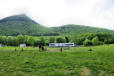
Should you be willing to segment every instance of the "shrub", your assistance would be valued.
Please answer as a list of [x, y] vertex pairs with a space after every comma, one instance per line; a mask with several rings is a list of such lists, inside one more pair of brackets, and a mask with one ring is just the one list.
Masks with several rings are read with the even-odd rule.
[[92, 45], [92, 44], [91, 40], [86, 39], [83, 43], [84, 46], [88, 46]]
[[55, 43], [55, 37], [50, 37], [49, 42], [50, 43]]
[[83, 45], [83, 43], [85, 39], [84, 37], [78, 38], [79, 37], [75, 37], [74, 39], [73, 37], [73, 42], [77, 45]]
[[64, 43], [65, 41], [65, 39], [61, 37], [60, 37], [56, 39], [56, 43]]
[[92, 40], [92, 45], [100, 45], [104, 43], [100, 41], [99, 41], [98, 37], [94, 37]]
[[114, 43], [114, 39], [112, 38], [105, 38], [104, 43], [106, 44], [110, 44]]

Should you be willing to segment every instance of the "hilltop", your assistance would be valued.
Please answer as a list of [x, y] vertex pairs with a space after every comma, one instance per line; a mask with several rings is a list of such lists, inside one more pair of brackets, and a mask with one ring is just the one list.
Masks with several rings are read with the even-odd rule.
[[14, 36], [19, 34], [30, 35], [38, 35], [46, 33], [47, 30], [47, 32], [50, 31], [47, 27], [45, 27], [34, 21], [32, 19], [25, 15], [13, 15], [15, 16], [10, 16], [5, 18], [1, 20], [0, 21], [0, 35], [13, 35]]

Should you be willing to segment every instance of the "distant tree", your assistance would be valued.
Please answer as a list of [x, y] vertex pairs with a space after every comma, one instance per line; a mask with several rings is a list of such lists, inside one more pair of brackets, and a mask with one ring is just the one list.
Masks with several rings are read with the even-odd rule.
[[103, 43], [106, 38], [111, 38], [113, 36], [111, 34], [103, 33], [97, 33], [96, 35], [98, 36], [100, 42], [101, 40]]
[[16, 38], [11, 36], [8, 36], [7, 39], [7, 45], [12, 46], [16, 46], [17, 44]]
[[110, 37], [106, 38], [105, 37], [104, 43], [106, 44], [110, 44], [114, 43], [114, 38]]
[[39, 39], [35, 39], [34, 46], [38, 46], [41, 45], [41, 41]]
[[28, 45], [33, 46], [35, 42], [35, 40], [32, 36], [28, 36], [27, 39], [27, 43]]
[[0, 43], [2, 43], [2, 37], [0, 35]]
[[5, 45], [7, 45], [7, 37], [5, 36], [1, 36], [1, 43]]
[[64, 43], [65, 41], [65, 39], [61, 37], [60, 37], [56, 39], [56, 43]]
[[91, 40], [86, 39], [83, 43], [84, 46], [88, 46], [92, 45], [92, 44]]
[[67, 37], [65, 37], [66, 43], [69, 43], [69, 38]]
[[73, 42], [78, 45], [83, 45], [83, 43], [85, 39], [82, 35], [82, 37], [77, 37], [77, 36], [73, 38]]
[[92, 33], [87, 33], [89, 34], [85, 34], [87, 35], [86, 38], [90, 40], [92, 40], [96, 35]]
[[100, 45], [104, 43], [100, 41], [99, 41], [98, 37], [97, 36], [93, 38], [92, 41], [92, 45]]
[[50, 37], [49, 39], [49, 43], [55, 43], [55, 37]]
[[21, 34], [17, 36], [17, 40], [19, 44], [24, 43], [25, 43], [26, 40], [25, 37]]
[[43, 46], [45, 45], [45, 40], [42, 36], [40, 39], [40, 45], [44, 45]]

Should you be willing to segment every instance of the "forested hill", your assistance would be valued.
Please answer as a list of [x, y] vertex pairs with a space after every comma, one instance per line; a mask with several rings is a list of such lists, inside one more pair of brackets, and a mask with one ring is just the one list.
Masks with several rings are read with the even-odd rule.
[[110, 33], [114, 32], [114, 31], [105, 29], [92, 27], [77, 25], [72, 24], [66, 25], [59, 27], [50, 27], [50, 28], [43, 26], [40, 24], [29, 18], [28, 16], [24, 15], [13, 15], [15, 16], [10, 16], [0, 20], [0, 35], [8, 35], [8, 36], [10, 35], [15, 36], [19, 34], [28, 35], [40, 36], [43, 35], [48, 36], [52, 35], [50, 36], [63, 35], [69, 35], [76, 34], [74, 35], [78, 34], [92, 32], [101, 32]]
[[37, 35], [46, 34], [46, 32], [49, 32], [50, 34], [50, 32], [49, 28], [43, 26], [34, 21], [27, 16], [25, 15], [17, 15], [13, 16], [7, 17], [1, 20], [0, 21], [0, 35], [11, 35], [15, 36], [19, 34], [30, 35]]
[[106, 29], [93, 27], [81, 25], [67, 24], [69, 25], [66, 25], [58, 27], [52, 27], [53, 29], [53, 31], [58, 32], [63, 35], [66, 34], [68, 34], [72, 35], [77, 34], [90, 33], [97, 33], [101, 32], [108, 33], [113, 33], [114, 31], [114, 30], [112, 30]]

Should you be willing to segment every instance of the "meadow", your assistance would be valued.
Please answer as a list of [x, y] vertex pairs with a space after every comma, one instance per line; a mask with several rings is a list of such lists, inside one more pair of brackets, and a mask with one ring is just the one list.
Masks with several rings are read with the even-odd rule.
[[[0, 76], [114, 76], [114, 44], [110, 45], [93, 46], [89, 47], [71, 47], [70, 49], [66, 48], [65, 47], [62, 53], [58, 50], [61, 48], [52, 48], [46, 47], [47, 49], [47, 51], [43, 52], [39, 52], [39, 51], [38, 47], [34, 48], [35, 47], [30, 47], [24, 48], [24, 51], [22, 51], [22, 48], [17, 47], [0, 47]], [[92, 51], [88, 51], [91, 47], [92, 49]], [[16, 48], [16, 51], [15, 49]]]

